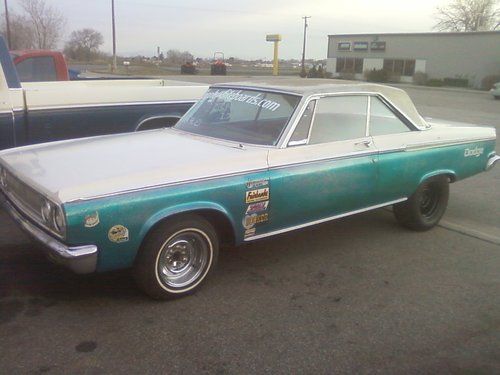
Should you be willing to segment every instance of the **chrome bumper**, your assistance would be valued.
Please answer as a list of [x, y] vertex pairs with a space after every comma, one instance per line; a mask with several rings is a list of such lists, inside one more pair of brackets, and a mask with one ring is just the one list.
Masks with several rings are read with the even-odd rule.
[[97, 264], [98, 249], [95, 245], [91, 245], [70, 247], [57, 240], [43, 231], [23, 217], [21, 213], [0, 193], [0, 202], [9, 214], [29, 236], [44, 245], [48, 257], [56, 263], [67, 267], [76, 273], [83, 274], [95, 272]]
[[485, 170], [487, 171], [493, 168], [496, 163], [500, 161], [500, 156], [498, 155], [492, 155], [494, 156], [490, 156], [490, 157], [488, 160]]

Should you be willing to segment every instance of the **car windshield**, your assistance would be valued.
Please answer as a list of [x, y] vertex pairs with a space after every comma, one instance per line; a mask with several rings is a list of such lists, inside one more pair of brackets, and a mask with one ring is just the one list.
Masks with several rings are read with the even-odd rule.
[[175, 128], [192, 133], [217, 138], [244, 143], [271, 146], [277, 144], [284, 129], [300, 100], [300, 96], [262, 91], [252, 90], [217, 88], [211, 88], [199, 102], [176, 124]]

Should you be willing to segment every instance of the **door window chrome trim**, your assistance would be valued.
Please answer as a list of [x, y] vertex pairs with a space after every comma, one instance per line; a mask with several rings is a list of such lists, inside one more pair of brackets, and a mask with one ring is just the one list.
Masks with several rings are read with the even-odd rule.
[[366, 125], [365, 132], [366, 130], [365, 135], [366, 137], [370, 137], [370, 131], [371, 113], [371, 103], [372, 95], [368, 96], [367, 111]]
[[300, 145], [308, 145], [311, 134], [312, 127], [315, 119], [316, 112], [318, 101], [318, 99], [311, 99], [305, 105], [303, 111], [302, 111], [296, 126], [289, 139], [291, 139], [304, 115], [309, 105], [313, 102], [314, 102], [314, 107], [313, 111], [309, 125], [308, 134], [307, 138], [304, 139], [296, 142], [302, 142], [304, 143], [298, 144], [293, 144], [291, 143], [295, 141], [288, 141], [287, 143], [287, 147], [294, 147]]
[[[310, 101], [326, 97], [341, 96], [377, 96], [382, 102], [388, 106], [391, 111], [407, 125], [411, 125], [410, 130], [419, 131], [429, 130], [431, 128], [418, 126], [395, 105], [386, 97], [382, 93], [367, 91], [366, 92], [360, 91], [353, 91], [351, 92], [335, 92], [311, 94], [303, 99], [304, 103], [298, 114], [295, 118], [292, 118], [290, 124], [286, 127], [289, 128], [283, 135], [283, 139], [277, 143], [278, 148], [286, 148], [289, 141], [298, 124], [302, 115]], [[315, 112], [317, 109], [318, 103], [316, 103]]]
[[280, 234], [307, 227], [323, 223], [337, 219], [372, 210], [399, 203], [407, 200], [407, 197], [399, 199], [376, 205], [352, 211], [313, 221], [307, 223], [294, 226], [257, 235], [249, 237], [244, 239], [245, 242], [256, 240]]

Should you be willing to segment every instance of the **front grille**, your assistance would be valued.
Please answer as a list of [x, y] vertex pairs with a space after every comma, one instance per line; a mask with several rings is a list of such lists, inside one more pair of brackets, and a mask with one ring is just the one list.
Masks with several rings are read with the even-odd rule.
[[6, 186], [6, 195], [12, 200], [14, 204], [18, 205], [20, 210], [27, 211], [25, 213], [39, 221], [41, 220], [40, 210], [43, 203], [44, 199], [39, 193], [8, 172], [7, 171]]

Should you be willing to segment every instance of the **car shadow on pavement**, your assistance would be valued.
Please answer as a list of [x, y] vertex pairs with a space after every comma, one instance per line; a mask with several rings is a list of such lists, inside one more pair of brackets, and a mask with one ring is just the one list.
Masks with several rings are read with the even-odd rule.
[[[117, 271], [100, 274], [78, 275], [60, 266], [51, 263], [43, 254], [40, 245], [29, 241], [26, 237], [25, 241], [0, 246], [0, 315], [2, 308], [2, 302], [13, 299], [31, 301], [35, 305], [54, 304], [61, 302], [103, 299], [117, 300], [150, 301], [136, 286], [130, 270]], [[313, 228], [309, 228], [237, 247], [222, 248], [217, 270], [205, 287], [197, 293], [207, 293], [207, 297], [215, 293], [213, 289], [241, 282], [254, 286], [273, 278], [272, 274], [265, 278], [259, 276], [270, 264], [286, 262], [291, 266], [300, 265], [306, 257], [311, 257], [311, 250], [318, 258], [323, 253], [333, 256], [348, 253], [353, 241], [349, 239], [353, 233], [362, 235], [364, 222], [376, 221], [373, 226], [398, 231], [404, 230], [397, 226], [388, 212], [378, 211], [319, 225]], [[364, 242], [361, 237], [358, 241]]]
[[129, 271], [110, 272], [103, 274], [77, 275], [68, 270], [52, 263], [43, 255], [42, 250], [38, 245], [30, 242], [23, 244], [2, 246], [0, 253], [0, 300], [11, 297], [30, 297], [43, 298], [54, 301], [62, 300], [67, 301], [85, 299], [91, 297], [102, 297], [125, 298], [141, 297], [141, 293], [136, 287]]

